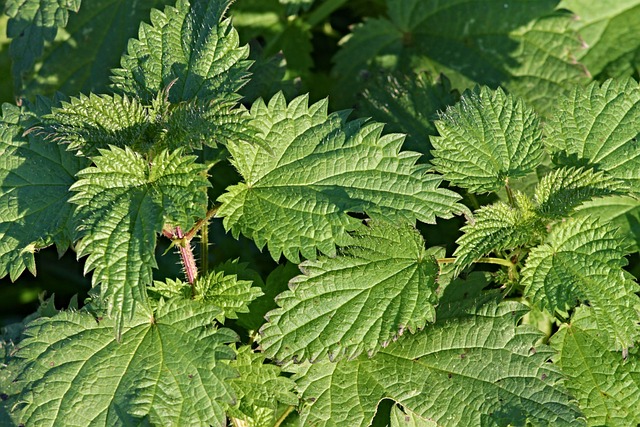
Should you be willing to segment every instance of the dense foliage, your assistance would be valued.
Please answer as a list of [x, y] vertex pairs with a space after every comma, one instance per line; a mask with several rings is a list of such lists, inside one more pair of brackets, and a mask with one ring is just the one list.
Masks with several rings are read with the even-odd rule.
[[[0, 426], [232, 425], [237, 426], [635, 426], [640, 424], [640, 258], [640, 84], [639, 1], [411, 0], [195, 0], [129, 2], [112, 0], [6, 0], [4, 67], [7, 76], [0, 122], [0, 260], [1, 296], [9, 289], [63, 290], [57, 297], [41, 294], [37, 311], [22, 318], [3, 312], [0, 339]], [[67, 267], [80, 264], [87, 281]], [[46, 256], [51, 252], [67, 256], [57, 263]], [[35, 298], [15, 290], [27, 302]]]

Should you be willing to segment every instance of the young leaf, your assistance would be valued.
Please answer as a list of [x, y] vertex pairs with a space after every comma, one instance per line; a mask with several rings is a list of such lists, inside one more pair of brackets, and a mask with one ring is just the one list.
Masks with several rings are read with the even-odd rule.
[[316, 249], [328, 255], [335, 255], [335, 245], [348, 243], [347, 231], [358, 227], [359, 221], [349, 216], [348, 212], [363, 212], [372, 217], [434, 223], [436, 216], [447, 218], [465, 209], [457, 203], [459, 195], [439, 187], [442, 177], [426, 173], [426, 166], [416, 165], [418, 153], [399, 152], [403, 137], [396, 134], [381, 136], [382, 125], [355, 120], [348, 123], [344, 112], [327, 115], [327, 100], [308, 106], [307, 96], [296, 98], [287, 106], [284, 97], [279, 93], [266, 105], [259, 99], [251, 109], [255, 127], [263, 130], [263, 138], [271, 150], [239, 141], [228, 145], [234, 163], [245, 181], [232, 187], [218, 199], [223, 203], [217, 214], [224, 218], [224, 224], [236, 237], [241, 232], [255, 241], [260, 248], [267, 244], [275, 260], [283, 253], [290, 261], [299, 262], [299, 252], [308, 259], [316, 258]]
[[78, 205], [76, 212], [79, 218], [81, 239], [77, 246], [78, 257], [89, 255], [85, 264], [85, 271], [94, 270], [92, 280], [94, 286], [101, 285], [100, 291], [103, 298], [108, 298], [108, 314], [116, 314], [118, 330], [122, 327], [124, 318], [132, 315], [135, 303], [145, 301], [145, 286], [152, 284], [152, 269], [156, 264], [154, 254], [157, 236], [166, 222], [181, 226], [186, 230], [194, 223], [194, 219], [204, 217], [207, 205], [206, 188], [209, 184], [204, 173], [204, 166], [194, 162], [195, 156], [184, 156], [180, 150], [170, 153], [163, 151], [150, 162], [128, 148], [124, 150], [113, 146], [110, 150], [100, 150], [100, 156], [93, 158], [95, 165], [77, 173], [79, 180], [70, 188], [77, 193], [69, 200]]
[[86, 426], [139, 425], [143, 420], [154, 425], [223, 425], [225, 420], [224, 406], [233, 400], [232, 390], [227, 382], [235, 373], [223, 360], [233, 358], [233, 351], [225, 345], [237, 338], [231, 330], [217, 330], [213, 325], [219, 312], [218, 308], [185, 300], [177, 300], [161, 305], [152, 317], [137, 314], [123, 327], [121, 343], [112, 335], [115, 322], [109, 319], [96, 320], [92, 315], [78, 312], [64, 312], [52, 318], [35, 320], [28, 328], [17, 357], [25, 360], [26, 364], [19, 378], [24, 386], [20, 401], [24, 404], [19, 417], [24, 425], [51, 426]]
[[99, 95], [91, 94], [87, 96], [82, 94], [77, 98], [71, 98], [70, 102], [62, 102], [61, 108], [54, 108], [50, 116], [52, 132], [52, 139], [61, 143], [68, 143], [68, 150], [77, 151], [79, 155], [88, 157], [97, 155], [99, 149], [106, 149], [111, 145], [122, 148], [128, 146], [139, 152], [148, 143], [145, 133], [150, 124], [148, 120], [148, 111], [135, 99], [131, 99], [126, 96], [114, 95]]
[[640, 146], [637, 141], [637, 137], [640, 132], [640, 86], [633, 79], [609, 80], [600, 85], [595, 82], [587, 87], [577, 86], [569, 96], [558, 99], [556, 111], [545, 126], [547, 137], [545, 141], [554, 158], [554, 162], [571, 166], [589, 166], [606, 173], [633, 186], [640, 184]]
[[339, 78], [338, 93], [351, 94], [358, 75], [364, 71], [379, 67], [399, 69], [427, 69], [437, 74], [443, 72], [453, 81], [455, 87], [471, 87], [475, 83], [492, 87], [504, 86], [511, 92], [524, 97], [541, 112], [547, 110], [557, 93], [562, 93], [569, 85], [588, 80], [585, 71], [571, 56], [572, 52], [580, 48], [580, 43], [570, 27], [572, 21], [569, 14], [554, 13], [555, 1], [524, 2], [516, 0], [479, 0], [451, 2], [441, 2], [433, 0], [387, 0], [388, 17], [369, 19], [359, 25], [342, 41], [343, 47], [336, 55], [334, 72]]
[[151, 24], [142, 23], [137, 38], [129, 41], [127, 52], [121, 59], [121, 68], [113, 71], [114, 75], [113, 79], [117, 89], [148, 102], [159, 92], [173, 83], [169, 96], [169, 101], [175, 103], [197, 99], [208, 101], [221, 98], [227, 99], [244, 85], [250, 63], [246, 59], [248, 55], [248, 46], [240, 47], [238, 35], [228, 19], [220, 21], [229, 4], [230, 0], [195, 0], [192, 5], [186, 0], [178, 0], [175, 7], [169, 6], [162, 12], [152, 9]]
[[395, 73], [376, 76], [372, 83], [368, 85], [363, 95], [363, 99], [358, 103], [357, 112], [362, 116], [370, 116], [376, 121], [387, 123], [386, 129], [391, 132], [407, 133], [404, 145], [406, 150], [419, 152], [429, 158], [431, 147], [429, 140], [429, 135], [437, 135], [437, 131], [433, 122], [437, 117], [437, 112], [444, 109], [458, 101], [460, 95], [453, 90], [449, 81], [443, 74], [435, 78], [426, 73], [406, 75]]
[[612, 196], [599, 199], [595, 199], [585, 203], [577, 208], [576, 215], [581, 216], [588, 216], [599, 219], [601, 223], [610, 223], [615, 227], [619, 229], [619, 234], [625, 237], [632, 245], [629, 252], [636, 252], [640, 250], [640, 200], [637, 195], [632, 194], [628, 195]]
[[374, 354], [408, 330], [413, 333], [435, 319], [435, 312], [438, 266], [433, 256], [426, 252], [423, 238], [414, 228], [407, 225], [397, 226], [384, 223], [375, 223], [356, 235], [355, 242], [334, 258], [321, 258], [315, 261], [307, 261], [299, 265], [304, 274], [290, 281], [291, 290], [280, 294], [277, 299], [280, 308], [267, 314], [268, 322], [261, 330], [260, 344], [267, 355], [280, 361], [292, 359], [299, 361], [306, 359], [315, 360], [327, 354], [333, 360], [345, 357], [352, 359], [364, 351]]
[[13, 39], [10, 48], [10, 54], [12, 58], [12, 68], [15, 88], [19, 92], [22, 88], [22, 82], [23, 74], [31, 69], [37, 59], [42, 55], [45, 42], [51, 42], [56, 36], [58, 27], [64, 27], [67, 23], [69, 11], [76, 12], [80, 9], [81, 0], [7, 0], [5, 7], [5, 12], [10, 18], [6, 29], [7, 37]]
[[615, 342], [615, 348], [624, 350], [633, 345], [640, 338], [639, 315], [635, 308], [640, 302], [638, 297], [635, 293], [639, 290], [637, 285], [622, 268], [626, 262], [626, 244], [609, 224], [601, 224], [586, 217], [560, 223], [555, 226], [544, 244], [532, 249], [522, 272], [522, 284], [525, 288], [524, 294], [536, 305], [552, 313], [573, 308], [579, 302], [587, 300], [594, 311], [598, 327], [609, 334]]
[[238, 317], [237, 313], [249, 313], [248, 305], [255, 299], [263, 294], [260, 288], [252, 287], [252, 281], [239, 280], [237, 275], [229, 275], [222, 271], [215, 270], [204, 276], [198, 277], [194, 285], [195, 289], [195, 296], [190, 284], [177, 280], [169, 280], [165, 283], [156, 281], [149, 291], [165, 298], [179, 297], [187, 299], [192, 299], [210, 305], [214, 305], [222, 310], [217, 320], [222, 323], [228, 318], [234, 319]]
[[494, 91], [485, 86], [474, 91], [466, 91], [457, 105], [449, 108], [435, 124], [440, 136], [431, 137], [431, 142], [434, 147], [432, 163], [439, 172], [443, 174], [448, 181], [476, 193], [495, 191], [503, 187], [510, 178], [522, 176], [532, 171], [542, 161], [543, 151], [539, 121], [535, 112], [520, 99], [506, 93], [500, 88]]
[[72, 242], [74, 225], [73, 206], [67, 203], [70, 197], [69, 189], [75, 180], [74, 174], [88, 165], [87, 160], [75, 156], [56, 144], [45, 141], [36, 131], [24, 136], [25, 126], [22, 120], [27, 120], [30, 113], [8, 104], [3, 104], [3, 115], [0, 125], [0, 278], [8, 274], [13, 281], [27, 268], [35, 275], [36, 270], [34, 255], [35, 250], [56, 244], [59, 253], [63, 253]]
[[555, 361], [567, 378], [566, 385], [569, 391], [576, 398], [590, 425], [594, 426], [603, 425], [614, 427], [628, 427], [640, 425], [640, 359], [637, 354], [631, 354], [625, 362], [618, 353], [611, 351], [608, 337], [591, 320], [590, 309], [581, 307], [574, 315], [570, 324], [562, 326], [552, 339], [552, 344], [558, 351]]
[[455, 264], [458, 272], [470, 265], [479, 258], [494, 251], [500, 251], [506, 249], [513, 249], [519, 246], [535, 243], [540, 241], [545, 232], [545, 225], [534, 211], [534, 206], [530, 199], [523, 194], [516, 193], [517, 206], [514, 207], [504, 202], [499, 202], [481, 208], [475, 212], [473, 221], [465, 225], [461, 230], [464, 234], [457, 240], [458, 247], [453, 255], [456, 259]]
[[243, 420], [249, 425], [257, 427], [272, 427], [274, 423], [279, 403], [294, 406], [298, 404], [298, 398], [294, 393], [295, 383], [290, 379], [281, 375], [281, 370], [277, 365], [265, 363], [265, 355], [258, 353], [254, 353], [249, 346], [243, 346], [238, 349], [236, 359], [229, 364], [240, 373], [240, 377], [231, 381], [237, 397], [237, 403], [228, 409], [228, 416]]
[[535, 190], [534, 199], [537, 205], [535, 211], [542, 216], [549, 219], [560, 219], [567, 216], [575, 208], [582, 203], [589, 200], [627, 190], [627, 185], [623, 182], [612, 178], [603, 172], [582, 168], [565, 167], [557, 169], [544, 176], [540, 181]]
[[570, 426], [584, 425], [575, 406], [560, 384], [561, 376], [555, 367], [547, 362], [551, 354], [550, 347], [533, 345], [541, 334], [527, 326], [516, 327], [515, 323], [526, 310], [522, 305], [510, 302], [497, 305], [493, 301], [470, 315], [453, 318], [437, 323], [421, 333], [404, 337], [370, 359], [363, 355], [353, 361], [344, 360], [336, 363], [322, 361], [300, 367], [295, 379], [306, 403], [302, 410], [303, 425], [326, 426], [335, 425], [368, 426], [375, 413], [377, 404], [384, 398], [392, 399], [418, 416], [435, 421], [438, 426], [523, 425], [527, 419], [535, 425]]

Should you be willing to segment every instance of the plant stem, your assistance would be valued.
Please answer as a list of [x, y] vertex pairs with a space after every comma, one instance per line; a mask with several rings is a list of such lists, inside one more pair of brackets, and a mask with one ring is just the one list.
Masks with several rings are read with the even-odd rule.
[[205, 275], [208, 271], [208, 221], [205, 221], [202, 227], [200, 238], [201, 254], [201, 268]]
[[306, 20], [308, 24], [312, 27], [314, 27], [324, 20], [336, 10], [346, 3], [348, 0], [325, 0], [319, 7], [309, 14]]
[[[495, 264], [505, 266], [511, 269], [516, 266], [510, 261], [506, 259], [494, 257], [484, 257], [478, 259], [475, 263], [482, 263]], [[447, 264], [454, 263], [457, 259], [454, 257], [447, 258], [442, 258], [435, 260], [440, 264]]]
[[196, 224], [189, 230], [185, 236], [188, 241], [192, 240], [196, 233], [209, 221], [215, 216], [220, 206], [216, 205], [207, 211], [205, 218], [202, 219], [196, 222]]
[[276, 421], [273, 426], [274, 427], [279, 427], [291, 413], [292, 412], [294, 411], [295, 407], [293, 406], [289, 406], [285, 411]]
[[184, 267], [187, 280], [191, 286], [192, 290], [192, 296], [195, 296], [195, 282], [198, 273], [194, 255], [191, 248], [190, 239], [187, 239], [179, 226], [176, 226], [175, 233], [179, 243], [177, 244], [182, 262]]
[[505, 180], [505, 188], [510, 206], [513, 208], [517, 208], [518, 204], [512, 190], [510, 186], [509, 185], [508, 180], [509, 179]]

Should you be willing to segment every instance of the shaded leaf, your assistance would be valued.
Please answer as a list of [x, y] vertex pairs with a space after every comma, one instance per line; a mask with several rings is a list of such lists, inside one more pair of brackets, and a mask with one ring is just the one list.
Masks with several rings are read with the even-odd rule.
[[24, 122], [34, 119], [33, 114], [4, 103], [2, 120], [0, 124], [0, 278], [8, 274], [13, 281], [26, 269], [36, 274], [34, 252], [55, 243], [60, 254], [64, 253], [72, 242], [75, 223], [72, 204], [67, 203], [70, 197], [69, 189], [75, 181], [75, 174], [88, 165], [87, 160], [76, 157], [57, 144], [45, 140], [36, 132], [32, 132], [25, 136], [26, 127]]

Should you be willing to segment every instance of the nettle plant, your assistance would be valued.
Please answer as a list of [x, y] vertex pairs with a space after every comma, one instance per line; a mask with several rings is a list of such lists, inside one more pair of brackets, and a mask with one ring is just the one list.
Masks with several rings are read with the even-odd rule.
[[[153, 10], [113, 72], [113, 92], [68, 98], [61, 95], [3, 106], [0, 136], [0, 275], [16, 280], [26, 269], [35, 274], [34, 253], [47, 246], [74, 250], [92, 276], [93, 289], [87, 302], [58, 311], [49, 299], [22, 324], [5, 330], [0, 384], [3, 403], [0, 414], [7, 425], [104, 425], [367, 426], [373, 421], [393, 426], [630, 425], [640, 424], [639, 286], [625, 267], [628, 254], [638, 251], [619, 217], [640, 204], [635, 192], [640, 181], [640, 85], [629, 78], [577, 86], [553, 100], [550, 114], [543, 119], [520, 96], [482, 86], [467, 91], [435, 120], [430, 163], [423, 162], [419, 153], [401, 150], [405, 135], [383, 132], [383, 125], [367, 119], [348, 119], [349, 111], [328, 112], [328, 100], [311, 103], [306, 95], [287, 100], [282, 93], [243, 108], [239, 91], [251, 79], [248, 47], [242, 47], [230, 20], [223, 18], [228, 1], [179, 1], [162, 12]], [[209, 223], [219, 218], [236, 239], [243, 234], [281, 263], [264, 279], [244, 261], [209, 264]], [[429, 244], [430, 236], [415, 227], [456, 216], [466, 218], [453, 255]], [[185, 277], [154, 281], [158, 240], [167, 238], [180, 257]], [[241, 177], [211, 198], [212, 169], [220, 162], [230, 161]], [[418, 98], [430, 83], [417, 78], [412, 96]], [[379, 410], [382, 401], [394, 402], [384, 420]]]

